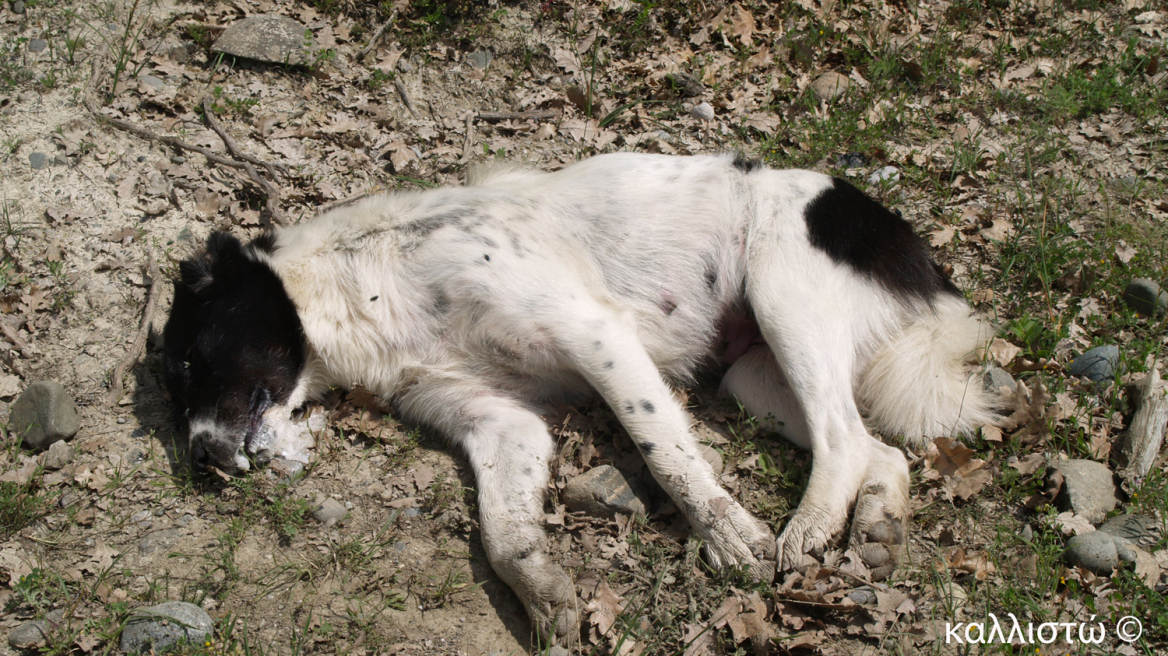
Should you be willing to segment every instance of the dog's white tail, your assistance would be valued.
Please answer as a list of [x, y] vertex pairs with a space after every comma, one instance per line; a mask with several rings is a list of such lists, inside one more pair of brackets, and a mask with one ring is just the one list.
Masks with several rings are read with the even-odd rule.
[[874, 429], [887, 435], [903, 434], [909, 446], [921, 447], [932, 437], [970, 435], [980, 426], [994, 423], [996, 395], [984, 390], [980, 370], [969, 366], [977, 361], [977, 350], [992, 340], [993, 332], [989, 326], [975, 318], [962, 300], [942, 294], [937, 296], [933, 310], [926, 309], [901, 332], [884, 345], [871, 360], [857, 390], [857, 399], [867, 414]]

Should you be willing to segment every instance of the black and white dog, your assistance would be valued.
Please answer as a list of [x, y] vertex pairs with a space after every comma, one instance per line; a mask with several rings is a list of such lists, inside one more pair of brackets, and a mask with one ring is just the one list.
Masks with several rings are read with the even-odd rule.
[[[243, 244], [225, 233], [212, 234], [203, 253], [183, 263], [165, 336], [167, 382], [173, 397], [187, 411], [193, 462], [237, 473], [279, 441], [294, 409], [333, 386], [362, 385], [392, 403], [402, 418], [438, 429], [465, 451], [477, 479], [482, 540], [495, 571], [516, 591], [542, 635], [566, 643], [578, 635], [574, 583], [546, 554], [541, 523], [553, 440], [538, 413], [539, 404], [598, 392], [619, 417], [657, 480], [689, 518], [714, 566], [796, 567], [846, 529], [853, 508], [850, 542], [862, 550], [885, 549], [894, 559], [904, 546], [910, 476], [904, 454], [872, 437], [869, 428], [919, 444], [928, 437], [969, 433], [993, 419], [992, 402], [967, 365], [978, 346], [990, 337], [906, 222], [842, 180], [807, 171], [776, 171], [731, 155], [692, 157], [613, 153], [552, 173], [495, 169], [471, 178], [465, 187], [375, 197]], [[722, 489], [690, 431], [690, 419], [669, 388], [715, 357], [731, 363], [722, 386], [757, 417], [767, 417], [789, 440], [813, 453], [813, 468], [804, 498], [778, 539]]]

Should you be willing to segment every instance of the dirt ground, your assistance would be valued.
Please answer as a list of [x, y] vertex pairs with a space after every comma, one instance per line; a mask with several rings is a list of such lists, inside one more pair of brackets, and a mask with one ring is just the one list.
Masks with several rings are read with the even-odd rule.
[[[2, 477], [45, 505], [26, 526], [0, 532], [0, 626], [7, 630], [54, 607], [68, 608], [67, 637], [45, 649], [56, 654], [110, 650], [126, 609], [175, 598], [200, 604], [219, 622], [216, 641], [195, 651], [384, 654], [525, 654], [539, 650], [522, 606], [487, 565], [475, 524], [473, 482], [465, 462], [431, 434], [400, 426], [365, 396], [338, 391], [317, 410], [328, 416], [308, 470], [289, 485], [271, 468], [233, 482], [189, 473], [161, 378], [159, 337], [173, 294], [168, 279], [213, 229], [254, 238], [279, 214], [296, 222], [361, 194], [459, 183], [468, 164], [496, 159], [555, 169], [594, 153], [623, 150], [689, 154], [734, 150], [866, 180], [889, 165], [897, 179], [867, 185], [929, 235], [946, 266], [1001, 323], [1022, 316], [1021, 297], [1044, 304], [1036, 290], [987, 282], [1007, 269], [996, 244], [1023, 230], [1021, 220], [987, 218], [993, 208], [1030, 193], [989, 173], [1034, 145], [1011, 126], [1009, 106], [971, 113], [956, 105], [962, 89], [929, 89], [929, 63], [903, 64], [902, 76], [927, 76], [913, 94], [871, 102], [847, 120], [873, 125], [892, 112], [929, 117], [874, 145], [839, 128], [837, 147], [783, 130], [801, 115], [830, 120], [832, 97], [794, 109], [823, 71], [840, 70], [853, 93], [870, 82], [812, 33], [819, 24], [842, 33], [886, 18], [888, 39], [941, 38], [934, 21], [961, 4], [910, 10], [880, 3], [873, 18], [854, 8], [805, 1], [784, 10], [766, 4], [601, 2], [387, 2], [375, 7], [342, 2], [87, 3], [59, 0], [0, 7], [0, 141], [1, 319], [8, 351], [0, 368], [0, 417], [29, 382], [56, 380], [76, 399], [82, 418], [74, 461], [58, 471], [38, 471], [31, 455], [9, 447], [0, 457]], [[657, 496], [647, 520], [601, 519], [567, 513], [555, 494], [570, 477], [600, 463], [613, 463], [633, 478], [648, 479], [638, 456], [611, 414], [597, 404], [548, 410], [562, 445], [547, 509], [548, 541], [579, 584], [585, 627], [579, 653], [945, 653], [941, 623], [965, 615], [966, 588], [991, 585], [1002, 564], [1037, 568], [978, 526], [985, 516], [1012, 517], [1008, 532], [1048, 525], [1021, 513], [1040, 488], [955, 496], [927, 473], [936, 461], [917, 460], [919, 518], [907, 572], [885, 586], [843, 566], [822, 573], [824, 585], [784, 596], [707, 570], [673, 504]], [[1163, 123], [1123, 111], [1090, 115], [1068, 133], [1082, 164], [1046, 162], [1046, 169], [1104, 180], [1075, 198], [1131, 197], [1126, 211], [1161, 228], [1165, 218]], [[740, 417], [709, 379], [687, 392], [702, 438], [722, 452], [725, 486], [777, 528], [797, 500], [809, 461]], [[268, 12], [286, 15], [306, 26], [309, 66], [285, 66], [219, 56], [209, 49], [221, 25]], [[143, 138], [116, 120], [239, 160], [201, 114], [203, 98], [244, 153], [277, 166], [253, 168], [278, 196], [242, 168], [215, 165], [195, 150]], [[1099, 19], [1132, 26], [1142, 53], [1164, 48], [1166, 8], [1130, 2]], [[1139, 230], [1106, 258], [1161, 273], [1163, 248], [1138, 243]], [[998, 83], [1019, 88], [1053, 73], [1018, 53]], [[1025, 448], [976, 453], [1000, 482], [1007, 458], [1069, 450], [1025, 443]], [[155, 278], [161, 278], [144, 354], [131, 353]], [[325, 496], [345, 504], [347, 518], [329, 526], [310, 517]], [[1092, 332], [1080, 328], [1047, 354], [1054, 361], [1092, 344]], [[112, 374], [129, 353], [132, 363], [120, 398], [110, 398]], [[37, 592], [18, 582], [36, 569], [56, 577]], [[1129, 331], [1126, 346], [1154, 332], [1146, 320]], [[978, 535], [967, 553], [953, 554], [954, 540]], [[989, 27], [957, 27], [947, 18], [959, 41]], [[1119, 295], [1110, 287], [1092, 298], [1110, 308]], [[1162, 336], [1149, 338], [1140, 358], [1162, 347]], [[1104, 220], [1098, 212], [1078, 224], [1086, 232]], [[363, 56], [374, 29], [390, 26]], [[953, 503], [962, 514], [938, 518]]]

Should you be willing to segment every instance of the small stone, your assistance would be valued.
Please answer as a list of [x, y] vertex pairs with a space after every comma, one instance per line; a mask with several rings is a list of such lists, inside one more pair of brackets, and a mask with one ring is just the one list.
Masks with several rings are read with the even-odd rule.
[[314, 60], [310, 51], [311, 38], [306, 48], [306, 27], [291, 18], [278, 15], [257, 15], [238, 21], [226, 29], [211, 47], [212, 52], [225, 54], [277, 64], [305, 65]]
[[137, 610], [126, 622], [121, 634], [120, 648], [123, 652], [132, 653], [151, 651], [159, 653], [168, 649], [183, 641], [200, 646], [213, 632], [213, 621], [206, 611], [193, 604], [177, 601], [169, 601], [151, 607]]
[[900, 180], [900, 171], [895, 167], [891, 166], [887, 166], [873, 172], [868, 178], [869, 184], [875, 185], [884, 182], [895, 182]]
[[669, 88], [682, 97], [701, 97], [706, 91], [704, 85], [695, 77], [687, 73], [680, 72], [665, 75], [665, 81]]
[[279, 458], [273, 458], [268, 464], [268, 471], [271, 476], [281, 483], [292, 483], [300, 479], [305, 470], [305, 464], [298, 461]]
[[1078, 459], [1054, 460], [1048, 464], [1063, 476], [1063, 487], [1055, 501], [1061, 511], [1070, 510], [1094, 525], [1104, 521], [1107, 514], [1116, 508], [1118, 504], [1112, 471], [1106, 466], [1094, 461]]
[[1160, 286], [1154, 281], [1140, 278], [1132, 280], [1125, 289], [1124, 300], [1130, 307], [1145, 316], [1163, 316], [1168, 310], [1168, 291], [1161, 290]]
[[854, 602], [861, 605], [873, 603], [876, 601], [876, 596], [874, 591], [870, 588], [866, 586], [862, 586], [851, 591], [847, 596]]
[[22, 650], [30, 650], [37, 649], [47, 646], [50, 629], [49, 623], [41, 620], [25, 622], [17, 626], [10, 632], [8, 642], [13, 649]]
[[35, 38], [28, 41], [28, 49], [31, 53], [38, 54], [45, 51], [48, 47], [48, 42], [43, 39]]
[[408, 517], [416, 517], [421, 515], [421, 508], [412, 507], [405, 509], [404, 514]]
[[549, 648], [547, 652], [546, 652], [548, 656], [570, 656], [571, 653], [569, 649], [559, 645], [554, 645]]
[[1068, 564], [1086, 569], [1095, 573], [1105, 575], [1111, 573], [1119, 563], [1120, 559], [1114, 536], [1098, 531], [1076, 535], [1069, 540], [1063, 556]]
[[166, 86], [164, 80], [152, 75], [142, 75], [138, 77], [139, 82], [143, 83], [156, 89], [162, 89]]
[[412, 64], [408, 60], [404, 58], [400, 58], [396, 65], [397, 70], [402, 73], [410, 73], [413, 69]]
[[690, 113], [692, 117], [698, 120], [707, 121], [711, 120], [716, 116], [713, 107], [707, 102], [704, 101], [694, 106]]
[[190, 55], [190, 51], [188, 47], [184, 45], [181, 45], [170, 48], [169, 55], [176, 63], [183, 64], [189, 60]]
[[45, 469], [55, 471], [64, 467], [73, 461], [75, 454], [73, 447], [63, 440], [58, 440], [51, 445], [45, 454], [43, 465]]
[[1016, 382], [1010, 373], [999, 367], [994, 367], [985, 372], [983, 376], [983, 383], [986, 391], [997, 393], [1003, 388], [1007, 388], [1012, 391], [1017, 388]]
[[833, 71], [829, 71], [822, 74], [811, 83], [811, 89], [818, 100], [828, 102], [832, 102], [845, 94], [852, 84], [848, 77]]
[[869, 158], [862, 153], [856, 152], [851, 152], [838, 156], [835, 165], [838, 169], [858, 168], [864, 167], [869, 164]]
[[52, 164], [55, 166], [65, 166], [69, 164], [67, 157], [61, 154], [58, 154], [53, 157]]
[[38, 152], [34, 152], [29, 155], [29, 162], [32, 169], [37, 170], [44, 169], [49, 163], [49, 157], [44, 153]]
[[627, 515], [638, 514], [646, 514], [647, 504], [634, 490], [620, 471], [609, 465], [600, 465], [574, 478], [568, 482], [562, 493], [562, 501], [571, 512], [584, 512], [595, 516], [611, 517], [618, 513]]
[[1071, 362], [1067, 369], [1068, 374], [1072, 376], [1084, 377], [1095, 382], [1112, 379], [1120, 367], [1120, 354], [1118, 345], [1110, 344], [1090, 349]]
[[711, 467], [714, 471], [716, 475], [720, 476], [724, 470], [724, 465], [723, 460], [720, 454], [717, 450], [710, 446], [702, 444], [698, 448], [703, 458]]
[[135, 446], [131, 446], [125, 453], [123, 457], [123, 461], [130, 465], [134, 465], [145, 461], [147, 454], [141, 447]]
[[467, 55], [466, 60], [470, 65], [479, 70], [486, 70], [493, 59], [493, 53], [488, 49], [479, 49]]
[[161, 517], [165, 515], [166, 511], [164, 508], [157, 508], [153, 511], [153, 515], [157, 517]]
[[80, 502], [81, 498], [80, 495], [70, 491], [64, 491], [58, 499], [59, 508], [66, 509]]
[[1158, 522], [1153, 518], [1145, 515], [1135, 514], [1128, 514], [1112, 517], [1099, 527], [1098, 531], [1143, 547], [1152, 547], [1157, 544], [1160, 538], [1161, 528]]
[[11, 4], [11, 9], [14, 14], [23, 14], [25, 11], [25, 3], [21, 0], [17, 0]]
[[149, 533], [139, 540], [138, 545], [139, 553], [144, 556], [149, 555], [164, 549], [168, 549], [174, 546], [182, 536], [182, 530], [173, 529], [164, 529]]
[[59, 440], [68, 440], [76, 434], [80, 427], [80, 418], [75, 403], [63, 386], [54, 381], [38, 381], [28, 386], [11, 407], [8, 424], [9, 428], [22, 437], [24, 446], [34, 450], [42, 450]]
[[312, 511], [313, 517], [327, 527], [330, 527], [345, 518], [348, 513], [343, 504], [335, 499], [329, 497], [319, 502], [316, 508]]

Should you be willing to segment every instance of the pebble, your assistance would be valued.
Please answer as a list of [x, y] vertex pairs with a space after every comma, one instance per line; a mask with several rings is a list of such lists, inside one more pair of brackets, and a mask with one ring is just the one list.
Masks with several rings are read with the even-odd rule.
[[139, 81], [156, 89], [161, 89], [165, 87], [165, 82], [161, 79], [152, 75], [142, 75], [138, 77]]
[[707, 102], [704, 101], [694, 106], [690, 113], [692, 117], [698, 120], [706, 121], [711, 120], [715, 117], [715, 113], [713, 107]]
[[868, 178], [869, 184], [875, 185], [884, 182], [895, 182], [900, 180], [900, 171], [895, 167], [891, 166], [887, 166], [873, 172]]
[[1145, 316], [1163, 316], [1168, 310], [1168, 291], [1161, 290], [1160, 286], [1155, 281], [1139, 278], [1131, 281], [1126, 288], [1124, 294], [1124, 301], [1133, 309]]
[[835, 165], [838, 169], [859, 168], [867, 166], [870, 160], [864, 154], [857, 152], [851, 152], [838, 156]]
[[80, 429], [80, 418], [75, 403], [63, 386], [54, 381], [38, 381], [28, 386], [11, 407], [8, 424], [10, 428], [23, 437], [23, 445], [34, 450], [42, 450], [59, 440], [70, 440]]
[[137, 464], [145, 461], [147, 454], [141, 447], [135, 446], [131, 446], [125, 453], [123, 457], [124, 462], [131, 465]]
[[52, 162], [54, 166], [64, 166], [69, 164], [68, 159], [64, 155], [58, 154], [53, 157]]
[[466, 55], [466, 60], [470, 65], [479, 70], [486, 70], [493, 59], [493, 53], [488, 49], [480, 49]]
[[45, 153], [39, 152], [34, 152], [29, 154], [29, 162], [32, 169], [37, 170], [44, 169], [49, 163], [49, 158]]
[[123, 628], [119, 645], [122, 652], [133, 653], [151, 651], [158, 653], [167, 650], [181, 641], [186, 641], [199, 646], [213, 633], [213, 621], [206, 611], [196, 605], [179, 601], [169, 601], [151, 607], [137, 610], [126, 622]]
[[1118, 504], [1112, 471], [1106, 466], [1094, 461], [1078, 459], [1051, 460], [1048, 465], [1062, 474], [1064, 480], [1062, 489], [1055, 501], [1061, 511], [1070, 510], [1094, 525], [1104, 521], [1107, 514], [1116, 508]]
[[569, 649], [559, 645], [554, 645], [549, 648], [547, 652], [547, 656], [570, 656], [571, 653]]
[[562, 501], [571, 512], [584, 512], [596, 516], [611, 517], [618, 513], [626, 515], [647, 513], [647, 505], [641, 494], [634, 491], [629, 482], [619, 470], [609, 465], [600, 465], [570, 480], [562, 492]]
[[347, 516], [348, 512], [343, 504], [335, 499], [329, 497], [317, 502], [317, 506], [312, 512], [313, 517], [320, 522], [326, 527], [330, 527], [341, 521]]
[[305, 470], [305, 464], [298, 461], [273, 458], [268, 464], [268, 475], [281, 483], [293, 483], [301, 478]]
[[10, 631], [8, 642], [13, 649], [20, 650], [28, 650], [37, 649], [47, 646], [50, 629], [48, 622], [41, 620], [23, 622]]
[[999, 367], [994, 367], [985, 372], [983, 376], [983, 382], [985, 391], [997, 393], [1001, 388], [1005, 387], [1012, 391], [1017, 388], [1016, 381], [1009, 372]]
[[811, 83], [811, 88], [817, 99], [827, 102], [833, 101], [844, 95], [850, 87], [852, 83], [848, 77], [833, 71], [829, 71], [822, 74]]
[[25, 3], [21, 0], [17, 0], [11, 4], [11, 9], [14, 14], [23, 14], [25, 11]]
[[174, 546], [182, 536], [182, 530], [171, 528], [173, 529], [163, 529], [149, 533], [139, 540], [138, 545], [139, 553], [145, 556]]
[[1115, 375], [1119, 368], [1120, 351], [1118, 345], [1110, 344], [1090, 349], [1071, 362], [1067, 369], [1068, 374], [1072, 376], [1084, 377], [1095, 382], [1112, 379]]
[[45, 51], [48, 47], [48, 42], [43, 39], [35, 38], [28, 41], [28, 50], [34, 54], [38, 54]]
[[43, 465], [45, 469], [53, 471], [61, 469], [73, 461], [75, 457], [75, 452], [72, 446], [63, 440], [58, 440], [51, 445], [45, 454]]
[[861, 605], [873, 603], [876, 601], [876, 596], [874, 591], [870, 588], [866, 586], [862, 586], [851, 591], [847, 596], [854, 602]]

